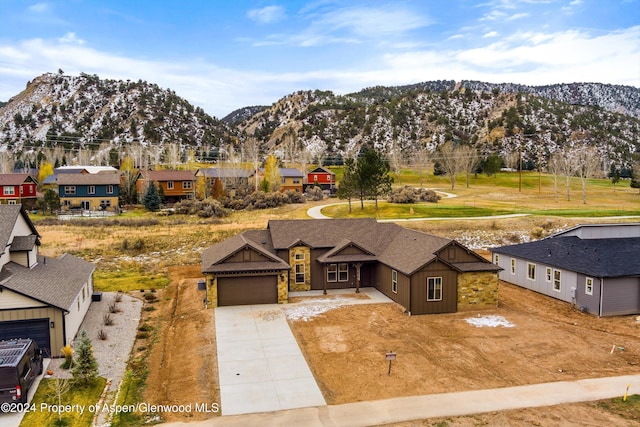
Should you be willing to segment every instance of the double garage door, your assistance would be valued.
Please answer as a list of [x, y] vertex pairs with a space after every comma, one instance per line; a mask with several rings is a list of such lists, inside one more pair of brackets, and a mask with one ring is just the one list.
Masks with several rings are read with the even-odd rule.
[[270, 304], [278, 302], [277, 279], [277, 275], [271, 275], [267, 276], [241, 277], [218, 277], [217, 281], [218, 301], [218, 306], [248, 305], [259, 304]]
[[35, 341], [42, 350], [45, 355], [51, 354], [50, 349], [50, 339], [49, 318], [45, 319], [41, 319], [14, 321], [6, 321], [0, 322], [0, 340], [7, 340], [19, 338], [29, 338]]

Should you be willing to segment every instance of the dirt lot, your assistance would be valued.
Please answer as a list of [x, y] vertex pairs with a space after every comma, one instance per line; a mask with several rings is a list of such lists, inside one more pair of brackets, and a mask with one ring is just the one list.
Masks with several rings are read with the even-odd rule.
[[[384, 304], [340, 307], [307, 320], [289, 321], [328, 404], [381, 399], [404, 396], [530, 384], [545, 382], [640, 373], [640, 322], [633, 316], [600, 319], [578, 312], [566, 304], [505, 283], [500, 285], [500, 306], [495, 310], [428, 316], [406, 316], [396, 304]], [[206, 310], [202, 303], [202, 293], [197, 291], [198, 266], [170, 268], [171, 281], [154, 316], [163, 327], [149, 359], [151, 369], [145, 393], [146, 402], [177, 404], [219, 402], [214, 316], [211, 309]], [[406, 427], [416, 425], [543, 425], [563, 423], [578, 425], [629, 425], [590, 402], [549, 408], [512, 411], [451, 419], [426, 420], [400, 424]], [[515, 326], [511, 327], [475, 327], [464, 319], [500, 315]], [[203, 419], [214, 415], [201, 413], [163, 415], [166, 421]], [[384, 354], [392, 350], [398, 354], [390, 376]]]

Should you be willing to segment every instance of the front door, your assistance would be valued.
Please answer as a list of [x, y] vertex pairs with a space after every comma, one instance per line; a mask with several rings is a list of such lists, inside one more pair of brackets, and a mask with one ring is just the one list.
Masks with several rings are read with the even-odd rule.
[[90, 202], [88, 201], [81, 201], [81, 206], [82, 210], [90, 210]]

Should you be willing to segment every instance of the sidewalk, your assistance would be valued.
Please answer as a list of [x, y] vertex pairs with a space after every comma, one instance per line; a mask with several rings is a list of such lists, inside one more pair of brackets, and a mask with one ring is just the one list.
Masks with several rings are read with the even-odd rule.
[[457, 416], [531, 407], [538, 407], [604, 399], [622, 396], [630, 383], [629, 394], [638, 394], [640, 390], [640, 375], [623, 376], [581, 380], [569, 382], [559, 382], [504, 388], [418, 396], [326, 406], [238, 416], [224, 416], [196, 423], [171, 423], [165, 425], [176, 426], [245, 426], [250, 425], [273, 426], [368, 426], [438, 417]]

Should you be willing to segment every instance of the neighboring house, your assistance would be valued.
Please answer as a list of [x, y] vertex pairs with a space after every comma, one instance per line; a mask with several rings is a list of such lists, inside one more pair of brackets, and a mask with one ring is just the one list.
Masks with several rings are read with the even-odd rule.
[[[201, 168], [196, 171], [195, 175], [200, 183], [201, 179], [203, 182], [203, 188], [209, 189], [207, 196], [211, 195], [210, 191], [213, 189], [215, 180], [220, 180], [224, 190], [228, 192], [242, 188], [240, 187], [249, 188], [249, 179], [254, 176], [254, 171], [250, 171], [240, 168]], [[253, 188], [253, 180], [250, 187]]]
[[[280, 177], [280, 184], [279, 191], [282, 192], [288, 191], [303, 192], [303, 186], [304, 174], [295, 168], [278, 168], [278, 172]], [[264, 175], [264, 168], [260, 168], [258, 171], [258, 179], [261, 180]]]
[[203, 251], [202, 270], [206, 277], [208, 303], [215, 306], [269, 303], [287, 303], [289, 291], [301, 291], [346, 288], [374, 287], [402, 306], [411, 314], [446, 313], [471, 308], [495, 307], [497, 303], [498, 267], [453, 240], [442, 238], [403, 228], [394, 223], [379, 223], [374, 219], [294, 220], [270, 220], [266, 230], [246, 231]]
[[46, 177], [42, 183], [41, 182], [43, 190], [52, 189], [58, 192], [58, 175], [63, 174], [94, 174], [106, 172], [116, 173], [120, 172], [117, 169], [111, 166], [62, 166], [54, 169], [53, 174]]
[[195, 199], [196, 177], [192, 171], [166, 170], [159, 170], [157, 171], [140, 171], [137, 176], [136, 185], [139, 200], [142, 201], [147, 190], [149, 182], [154, 181], [159, 188], [163, 192], [166, 203], [174, 203], [186, 199]]
[[73, 340], [91, 303], [93, 288], [93, 279], [94, 265], [72, 255], [65, 254], [57, 258], [47, 258], [38, 254], [38, 249], [40, 236], [22, 205], [0, 205], [0, 247], [3, 251], [0, 255], [0, 340], [16, 338], [33, 338], [47, 355], [59, 356], [61, 348]]
[[625, 224], [581, 225], [538, 241], [501, 247], [493, 250], [493, 262], [503, 268], [500, 279], [570, 303], [584, 311], [600, 316], [636, 314], [640, 313], [640, 223]]
[[330, 190], [335, 189], [336, 183], [336, 175], [331, 171], [323, 167], [318, 167], [310, 171], [307, 175], [307, 186], [318, 186], [325, 190]]
[[93, 174], [85, 173], [63, 173], [57, 174], [57, 178], [58, 192], [63, 210], [73, 209], [92, 210], [113, 210], [117, 211], [119, 207], [119, 192], [120, 176], [118, 172], [101, 172]]
[[27, 209], [31, 209], [35, 207], [37, 195], [37, 183], [35, 179], [28, 174], [13, 173], [11, 174], [0, 174], [0, 204], [23, 204]]

